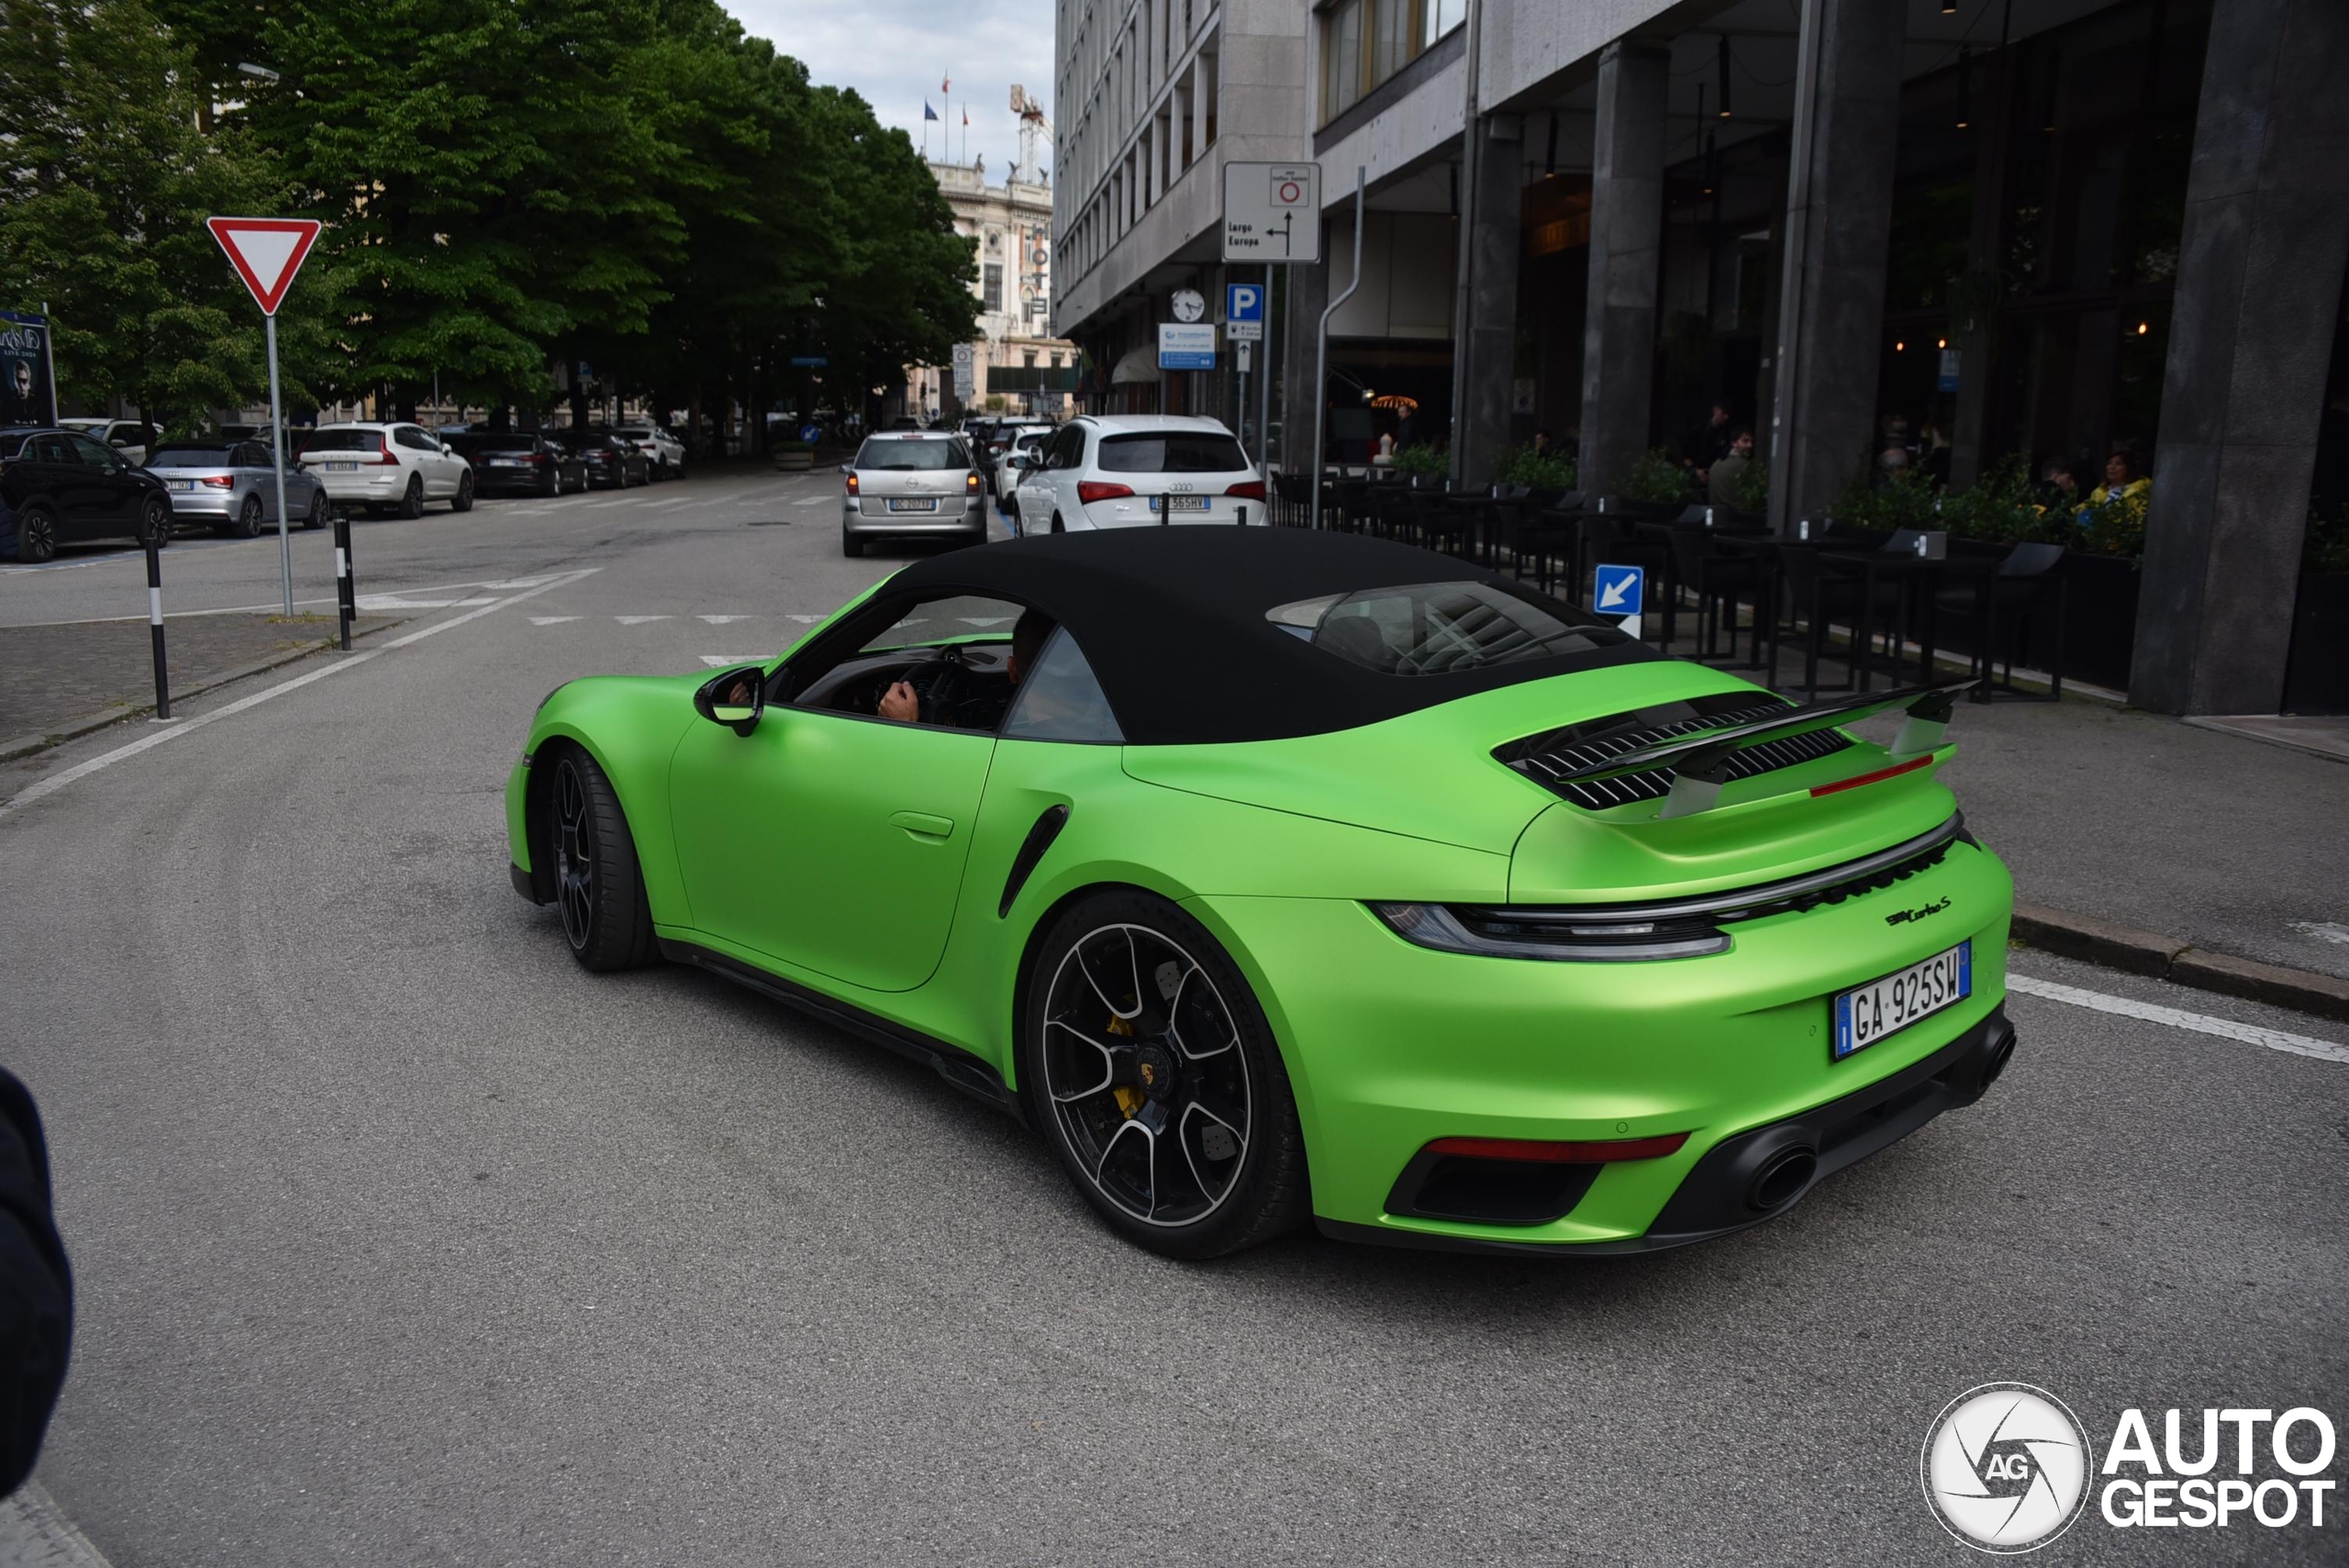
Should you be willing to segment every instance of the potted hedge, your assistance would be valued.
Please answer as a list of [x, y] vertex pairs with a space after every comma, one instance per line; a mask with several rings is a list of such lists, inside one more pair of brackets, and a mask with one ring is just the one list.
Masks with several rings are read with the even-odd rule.
[[776, 443], [772, 449], [772, 457], [776, 469], [786, 472], [807, 471], [812, 468], [815, 452], [813, 444], [801, 440], [792, 439]]

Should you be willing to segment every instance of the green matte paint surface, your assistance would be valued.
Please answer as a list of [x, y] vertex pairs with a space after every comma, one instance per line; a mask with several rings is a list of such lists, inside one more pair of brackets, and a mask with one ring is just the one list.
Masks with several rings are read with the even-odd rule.
[[[1610, 964], [1463, 956], [1413, 946], [1367, 909], [1368, 901], [1497, 904], [1662, 898], [1751, 884], [1852, 860], [1935, 828], [1956, 808], [1934, 767], [1820, 798], [1809, 788], [1885, 766], [1888, 753], [1873, 744], [1726, 785], [1717, 810], [1661, 821], [1653, 802], [1594, 813], [1568, 804], [1494, 760], [1494, 747], [1569, 723], [1699, 695], [1755, 690], [1723, 672], [1664, 661], [1532, 681], [1345, 732], [1247, 745], [1141, 748], [1008, 740], [826, 711], [772, 707], [748, 738], [699, 717], [691, 699], [707, 676], [583, 679], [559, 689], [536, 716], [525, 758], [564, 741], [586, 747], [610, 776], [634, 833], [656, 928], [970, 1051], [1017, 1085], [1015, 1030], [1022, 962], [1054, 909], [1093, 887], [1135, 885], [1180, 902], [1216, 935], [1248, 977], [1275, 1030], [1297, 1097], [1319, 1216], [1371, 1226], [1520, 1241], [1609, 1241], [1641, 1235], [1689, 1169], [1720, 1139], [1859, 1089], [1949, 1043], [2002, 1002], [2012, 883], [1994, 855], [1962, 842], [1925, 873], [1836, 905], [1736, 924], [1731, 951], [1701, 958]], [[1570, 1218], [1542, 1227], [1465, 1225], [1386, 1216], [1382, 1200], [1416, 1151], [1440, 1136], [1606, 1140], [1689, 1133], [1671, 1158], [1609, 1164]], [[1831, 1061], [1829, 997], [1969, 939], [1974, 941], [1972, 997], [1839, 1063]], [[1067, 823], [1006, 915], [996, 914], [1013, 858], [1040, 814], [1065, 805]], [[507, 807], [514, 862], [530, 867], [527, 760], [509, 781]], [[1887, 925], [1885, 915], [1949, 898], [1932, 918]]]

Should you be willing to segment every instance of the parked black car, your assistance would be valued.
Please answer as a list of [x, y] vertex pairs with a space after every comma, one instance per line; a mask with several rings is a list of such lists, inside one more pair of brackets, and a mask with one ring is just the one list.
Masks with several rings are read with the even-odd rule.
[[0, 428], [0, 550], [28, 564], [50, 561], [59, 545], [114, 538], [168, 545], [173, 534], [173, 512], [162, 482], [124, 462], [118, 452], [85, 436], [58, 428]]
[[527, 494], [554, 497], [589, 486], [588, 470], [580, 456], [554, 439], [539, 435], [516, 434], [499, 435], [477, 434], [465, 437], [461, 451], [472, 462], [478, 494]]
[[584, 462], [589, 488], [603, 487], [622, 488], [651, 484], [650, 462], [645, 453], [638, 447], [600, 431], [573, 432], [567, 438]]

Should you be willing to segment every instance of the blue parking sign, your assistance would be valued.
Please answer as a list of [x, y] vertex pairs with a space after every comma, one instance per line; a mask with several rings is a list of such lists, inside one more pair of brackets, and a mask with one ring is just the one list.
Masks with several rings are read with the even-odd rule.
[[1644, 569], [1639, 566], [1600, 563], [1597, 566], [1594, 576], [1593, 607], [1599, 615], [1636, 617], [1642, 613]]
[[1262, 322], [1264, 317], [1264, 290], [1261, 284], [1232, 284], [1227, 285], [1227, 299], [1226, 320], [1230, 322]]

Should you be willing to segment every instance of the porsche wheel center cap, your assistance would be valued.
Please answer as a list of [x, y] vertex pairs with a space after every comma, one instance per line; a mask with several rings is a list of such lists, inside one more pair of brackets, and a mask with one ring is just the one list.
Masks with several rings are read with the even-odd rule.
[[1138, 1083], [1143, 1093], [1151, 1101], [1163, 1103], [1170, 1097], [1174, 1086], [1174, 1064], [1171, 1054], [1162, 1047], [1152, 1043], [1136, 1050], [1134, 1065]]

